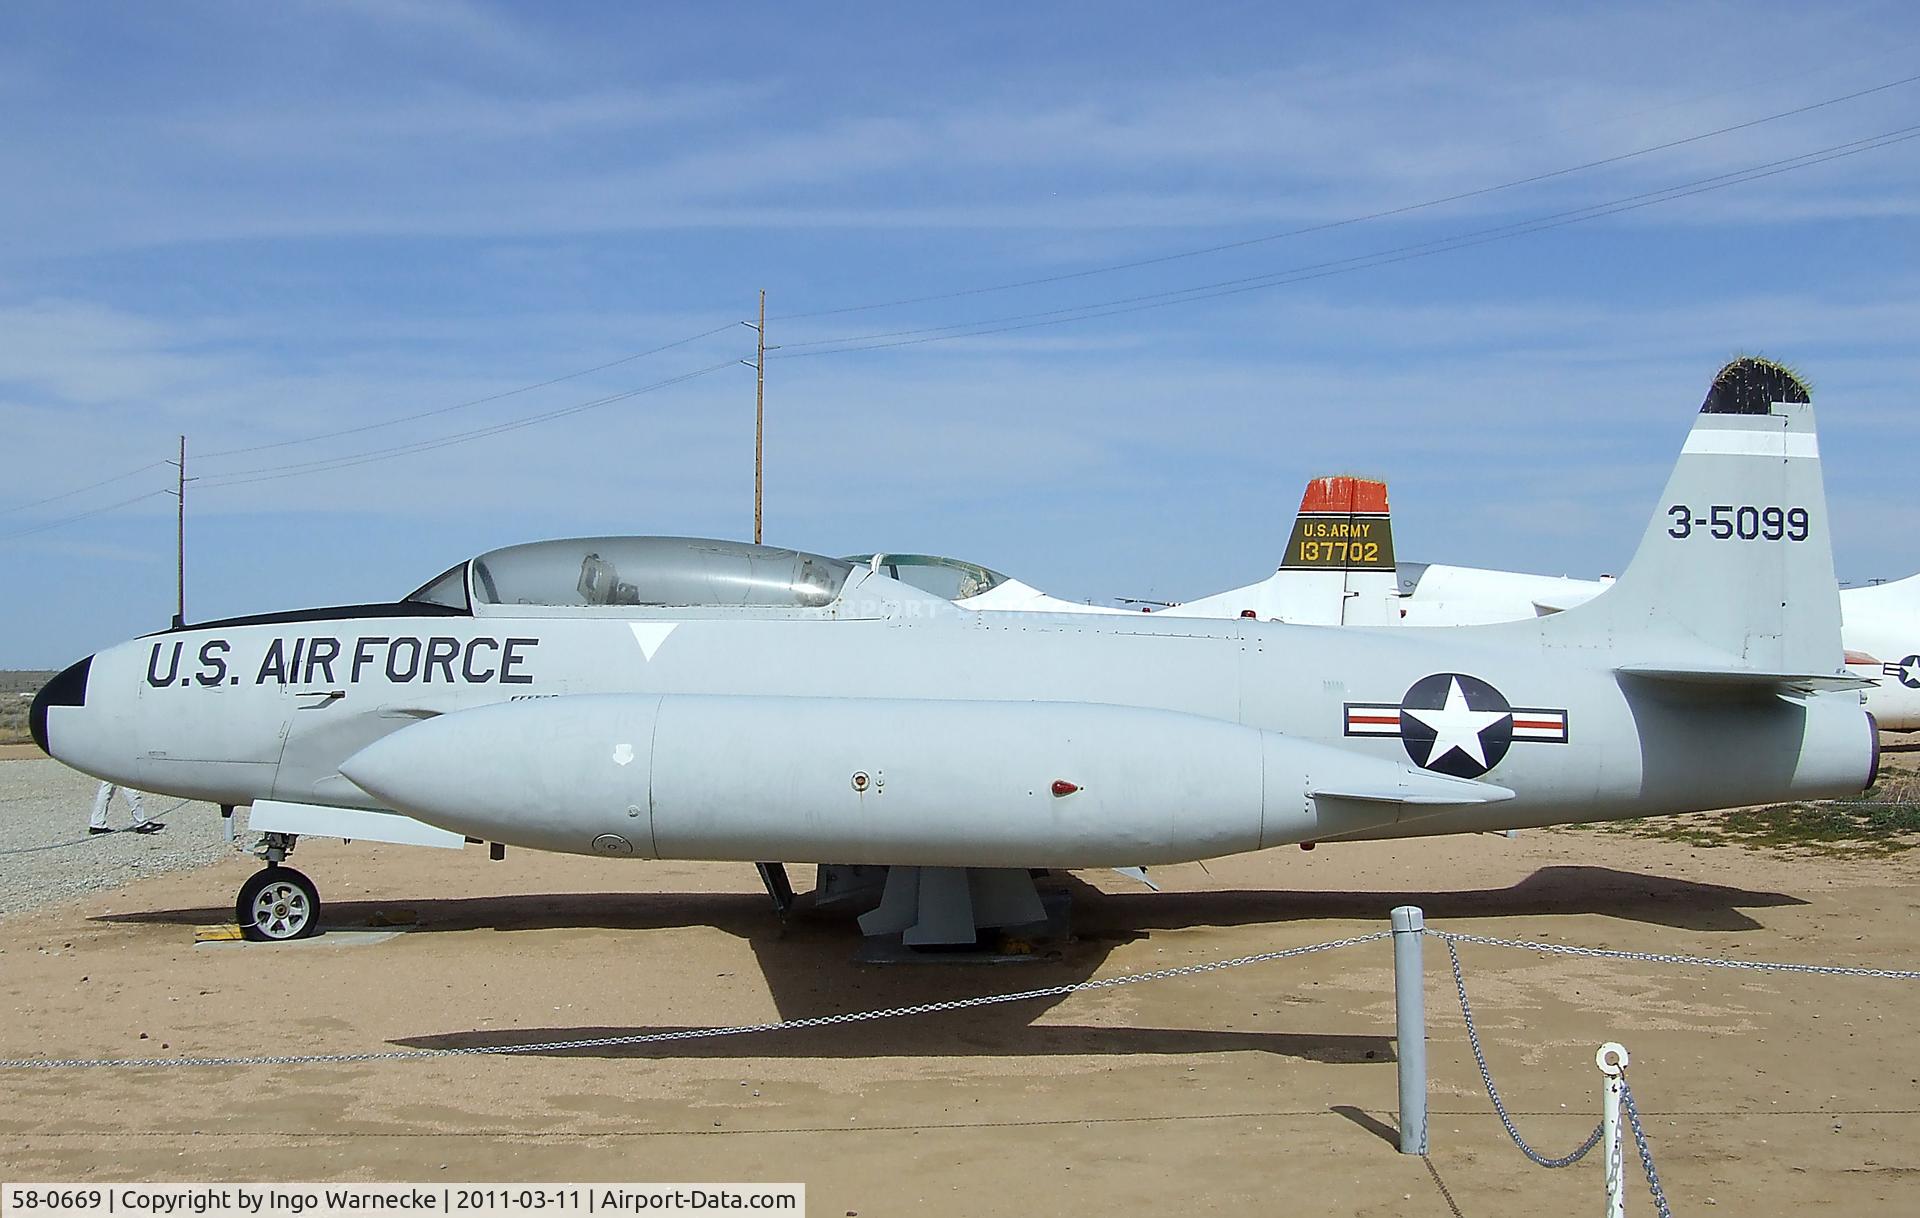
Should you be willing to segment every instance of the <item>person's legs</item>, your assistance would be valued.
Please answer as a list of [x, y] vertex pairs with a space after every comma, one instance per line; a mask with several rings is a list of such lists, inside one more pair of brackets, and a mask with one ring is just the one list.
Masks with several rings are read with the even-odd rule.
[[102, 782], [96, 793], [89, 825], [92, 832], [110, 832], [107, 821], [108, 808], [114, 789], [113, 784]]
[[159, 832], [165, 828], [164, 823], [149, 818], [144, 811], [142, 793], [132, 788], [122, 788], [126, 796], [132, 812], [133, 822], [130, 830], [135, 833], [148, 834]]

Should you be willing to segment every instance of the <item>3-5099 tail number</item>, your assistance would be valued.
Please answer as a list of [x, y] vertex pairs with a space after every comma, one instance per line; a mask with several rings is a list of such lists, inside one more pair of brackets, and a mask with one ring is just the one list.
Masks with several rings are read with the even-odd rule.
[[1729, 539], [1804, 542], [1810, 535], [1810, 515], [1807, 508], [1798, 506], [1713, 505], [1702, 514], [1687, 504], [1675, 504], [1666, 509], [1673, 522], [1667, 531], [1674, 539], [1687, 539], [1698, 529], [1714, 540]]

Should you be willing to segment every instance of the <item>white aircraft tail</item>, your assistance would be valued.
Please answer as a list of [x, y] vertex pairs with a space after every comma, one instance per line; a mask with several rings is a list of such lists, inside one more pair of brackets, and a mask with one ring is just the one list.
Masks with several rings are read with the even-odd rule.
[[1315, 478], [1306, 485], [1296, 521], [1274, 581], [1283, 594], [1314, 600], [1323, 598], [1339, 607], [1334, 623], [1361, 626], [1392, 624], [1397, 615], [1398, 586], [1387, 487], [1384, 481], [1344, 475]]
[[1746, 356], [1727, 364], [1716, 376], [1632, 563], [1606, 592], [1588, 603], [1533, 624], [1549, 642], [1571, 646], [1612, 646], [1622, 673], [1651, 679], [1701, 684], [1808, 689], [1856, 686], [1862, 683], [1844, 676], [1839, 606], [1814, 418], [1808, 390], [1790, 368]]
[[1177, 605], [1163, 612], [1176, 616], [1251, 617], [1263, 620], [1310, 624], [1376, 626], [1392, 624], [1397, 617], [1398, 590], [1386, 483], [1372, 479], [1340, 475], [1312, 479], [1307, 485], [1282, 559], [1275, 573], [1262, 582]]

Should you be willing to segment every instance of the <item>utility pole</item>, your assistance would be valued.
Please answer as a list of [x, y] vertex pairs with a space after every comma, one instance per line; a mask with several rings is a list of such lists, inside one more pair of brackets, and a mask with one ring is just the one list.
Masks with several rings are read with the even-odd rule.
[[765, 313], [766, 293], [763, 288], [759, 293], [758, 323], [743, 323], [757, 332], [757, 354], [753, 366], [756, 372], [756, 412], [754, 478], [754, 528], [753, 539], [756, 545], [762, 542], [763, 524], [764, 389], [764, 364], [767, 348], [765, 338]]
[[179, 438], [178, 460], [166, 463], [176, 465], [177, 479], [175, 494], [177, 501], [176, 532], [176, 612], [173, 618], [173, 625], [177, 628], [185, 626], [184, 607], [184, 513], [185, 487], [189, 479], [186, 473], [186, 439], [182, 434]]

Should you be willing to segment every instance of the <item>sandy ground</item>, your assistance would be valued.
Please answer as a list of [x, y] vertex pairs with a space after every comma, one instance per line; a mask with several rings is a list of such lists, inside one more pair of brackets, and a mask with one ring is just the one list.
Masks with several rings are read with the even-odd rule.
[[[1429, 952], [1432, 1164], [1396, 1153], [1390, 949], [1383, 943], [1190, 978], [886, 1023], [624, 1050], [353, 1065], [0, 1073], [0, 1179], [805, 1180], [817, 1215], [1195, 1212], [1520, 1215], [1599, 1209], [1598, 1158], [1563, 1172], [1531, 1167], [1507, 1140], [1479, 1086], [1440, 943]], [[1112, 976], [1374, 931], [1403, 898], [1423, 904], [1436, 926], [1621, 948], [1866, 965], [1920, 965], [1920, 853], [1881, 859], [1800, 858], [1572, 830], [1265, 854], [1158, 871], [1161, 894], [1104, 873], [1070, 878], [1078, 936], [1054, 957], [1010, 966], [858, 966], [850, 921], [821, 914], [778, 925], [748, 868], [422, 850], [311, 842], [292, 861], [320, 881], [334, 926], [410, 910], [419, 927], [380, 944], [350, 946], [342, 934], [294, 945], [194, 946], [194, 927], [223, 921], [251, 864], [239, 858], [0, 922], [0, 1057], [319, 1052], [529, 1041], [814, 1015]], [[1471, 945], [1461, 950], [1494, 1070], [1526, 1135], [1554, 1154], [1575, 1144], [1598, 1116], [1596, 1044], [1621, 1039], [1677, 1213], [1920, 1213], [1920, 1009], [1912, 982], [1768, 975], [1581, 960]]]

